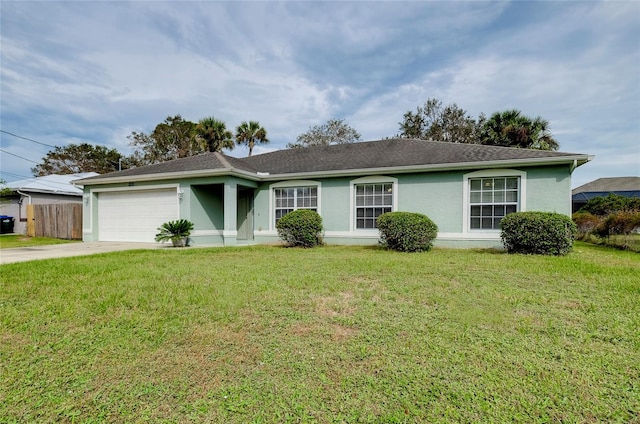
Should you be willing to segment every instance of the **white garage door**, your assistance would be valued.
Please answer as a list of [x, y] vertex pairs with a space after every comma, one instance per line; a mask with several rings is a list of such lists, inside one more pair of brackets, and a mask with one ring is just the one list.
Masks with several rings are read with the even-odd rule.
[[165, 222], [178, 219], [179, 209], [176, 188], [165, 189], [113, 192], [102, 192], [98, 194], [98, 228], [100, 241], [154, 242], [154, 238], [158, 227]]

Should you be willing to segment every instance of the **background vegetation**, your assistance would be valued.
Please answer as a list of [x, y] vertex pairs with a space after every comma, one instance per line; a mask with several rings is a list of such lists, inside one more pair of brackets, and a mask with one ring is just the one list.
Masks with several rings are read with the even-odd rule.
[[640, 198], [610, 194], [605, 197], [596, 197], [588, 201], [586, 205], [572, 215], [572, 219], [576, 223], [578, 232], [577, 239], [597, 244], [603, 244], [640, 252]]
[[[169, 116], [149, 133], [133, 131], [128, 137], [133, 153], [127, 156], [114, 149], [86, 144], [69, 144], [63, 147], [54, 147], [32, 171], [37, 176], [83, 172], [105, 173], [167, 161], [225, 149], [233, 149], [235, 145], [247, 145], [251, 157], [255, 145], [268, 143], [267, 130], [258, 121], [243, 121], [235, 129], [235, 134], [226, 128], [226, 123], [212, 116], [203, 118], [197, 123], [185, 119], [179, 115]], [[544, 150], [557, 150], [559, 145], [550, 132], [548, 121], [540, 117], [530, 118], [517, 109], [493, 113], [488, 119], [482, 112], [477, 120], [455, 104], [445, 105], [437, 98], [430, 98], [414, 111], [405, 112], [399, 126], [399, 133], [392, 137], [412, 138], [433, 141], [480, 144]], [[361, 134], [343, 119], [331, 118], [326, 123], [310, 126], [307, 132], [298, 135], [296, 142], [288, 143], [286, 148], [296, 148], [358, 142], [361, 138]]]

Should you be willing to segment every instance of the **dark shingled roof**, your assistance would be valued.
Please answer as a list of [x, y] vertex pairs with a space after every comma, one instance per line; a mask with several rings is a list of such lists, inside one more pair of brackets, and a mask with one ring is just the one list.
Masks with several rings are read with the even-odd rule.
[[388, 139], [385, 140], [285, 150], [249, 157], [244, 160], [256, 169], [273, 174], [280, 174], [378, 168], [479, 162], [569, 156], [575, 154], [546, 151], [509, 148], [471, 144], [462, 144], [446, 142], [434, 142], [411, 139]]
[[611, 177], [609, 178], [600, 178], [578, 187], [572, 190], [572, 194], [575, 194], [587, 192], [610, 192], [633, 191], [640, 191], [640, 177]]
[[555, 158], [583, 156], [578, 154], [480, 145], [443, 142], [435, 142], [412, 139], [387, 139], [385, 140], [281, 150], [244, 158], [236, 158], [219, 153], [206, 153], [199, 155], [98, 176], [78, 181], [80, 184], [116, 177], [140, 176], [157, 174], [214, 170], [244, 171], [255, 174], [266, 173], [273, 175], [356, 170], [454, 164], [462, 164], [519, 160]]
[[208, 152], [199, 155], [176, 159], [161, 163], [123, 170], [85, 179], [81, 182], [88, 182], [108, 178], [146, 175], [204, 170], [225, 169], [237, 169], [255, 173], [258, 171], [254, 169], [242, 159], [231, 157], [217, 152], [212, 154]]

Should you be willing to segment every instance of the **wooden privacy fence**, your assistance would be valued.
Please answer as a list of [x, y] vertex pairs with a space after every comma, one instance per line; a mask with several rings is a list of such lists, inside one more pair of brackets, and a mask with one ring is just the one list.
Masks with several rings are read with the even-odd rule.
[[31, 205], [27, 205], [27, 236], [48, 237], [64, 239], [82, 239], [82, 204], [66, 203], [64, 204], [53, 204]]

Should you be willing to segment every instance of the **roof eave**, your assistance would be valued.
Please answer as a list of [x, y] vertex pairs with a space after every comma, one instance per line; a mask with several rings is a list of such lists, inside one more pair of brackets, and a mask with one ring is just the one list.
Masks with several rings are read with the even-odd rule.
[[12, 188], [10, 189], [17, 193], [19, 191], [29, 193], [47, 194], [52, 195], [77, 196], [82, 196], [81, 192], [56, 191], [52, 190], [46, 190], [29, 188], [21, 187], [18, 188]]
[[117, 176], [100, 178], [96, 180], [86, 179], [73, 180], [72, 183], [84, 186], [88, 186], [123, 183], [157, 181], [187, 178], [212, 177], [219, 176], [236, 176], [245, 178], [256, 181], [261, 179], [256, 173], [233, 168], [218, 168], [216, 169], [211, 169], [187, 171], [180, 171], [165, 173], [149, 174], [145, 174], [129, 176]]
[[291, 173], [270, 174], [261, 172], [256, 173], [233, 168], [223, 168], [152, 174], [146, 174], [130, 176], [123, 176], [103, 177], [96, 180], [86, 179], [73, 180], [72, 183], [87, 186], [123, 183], [158, 181], [174, 179], [225, 176], [236, 176], [255, 181], [269, 181], [287, 179], [301, 179], [313, 177], [333, 177], [367, 175], [382, 173], [391, 173], [431, 172], [485, 168], [504, 168], [518, 166], [555, 165], [563, 163], [581, 165], [593, 159], [593, 156], [585, 155], [566, 155], [568, 156], [537, 158], [517, 159], [475, 162], [466, 162], [439, 164], [400, 166], [355, 169], [318, 171]]

